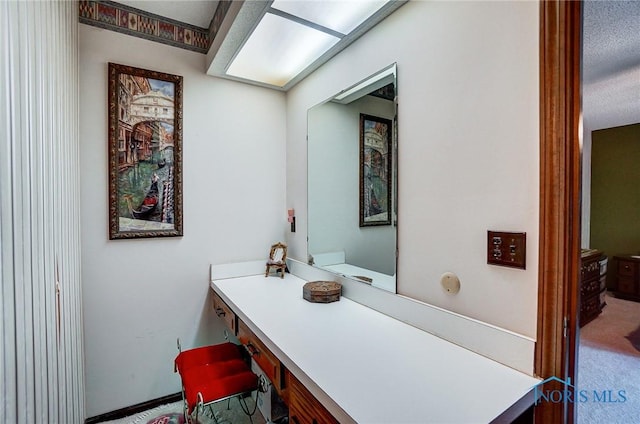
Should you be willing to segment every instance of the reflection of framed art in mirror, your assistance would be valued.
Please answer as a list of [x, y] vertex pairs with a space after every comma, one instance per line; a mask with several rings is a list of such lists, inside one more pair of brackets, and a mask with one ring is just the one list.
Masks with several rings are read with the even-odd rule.
[[[397, 93], [396, 63], [385, 68], [309, 109], [308, 114], [308, 204], [307, 241], [309, 260], [315, 266], [339, 275], [392, 292], [396, 291], [396, 275], [397, 228], [389, 222], [395, 223], [397, 214], [396, 184], [397, 178], [397, 147], [398, 141], [396, 120], [397, 112]], [[367, 115], [387, 125], [388, 142], [387, 149], [392, 151], [387, 156], [388, 162], [382, 166], [391, 182], [385, 187], [391, 198], [386, 197], [390, 221], [360, 226], [361, 195], [361, 152], [360, 143], [361, 115]], [[326, 172], [329, 163], [332, 172]]]
[[391, 121], [386, 119], [360, 113], [360, 162], [359, 166], [360, 174], [359, 227], [391, 224], [392, 160], [391, 137], [393, 129]]

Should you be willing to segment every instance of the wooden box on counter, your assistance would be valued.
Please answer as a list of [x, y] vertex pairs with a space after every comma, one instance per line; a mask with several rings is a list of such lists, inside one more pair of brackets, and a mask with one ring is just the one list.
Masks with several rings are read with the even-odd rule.
[[332, 281], [314, 281], [304, 284], [303, 289], [303, 298], [308, 301], [314, 303], [328, 303], [340, 300], [341, 292], [341, 286], [339, 283]]

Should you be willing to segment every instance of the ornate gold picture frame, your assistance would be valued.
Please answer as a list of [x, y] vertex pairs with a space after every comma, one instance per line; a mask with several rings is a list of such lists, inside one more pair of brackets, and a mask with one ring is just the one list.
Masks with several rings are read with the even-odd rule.
[[183, 236], [182, 204], [182, 111], [183, 77], [123, 65], [108, 63], [108, 133], [109, 179], [109, 239], [118, 239]]
[[392, 145], [391, 141], [393, 128], [390, 120], [360, 113], [360, 176], [359, 223], [360, 227], [381, 225], [390, 225], [392, 212], [391, 198], [392, 192]]

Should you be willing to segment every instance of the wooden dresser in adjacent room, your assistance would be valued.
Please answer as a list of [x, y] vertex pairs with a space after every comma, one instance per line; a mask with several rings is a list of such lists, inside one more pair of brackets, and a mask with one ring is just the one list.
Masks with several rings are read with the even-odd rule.
[[640, 256], [634, 255], [625, 255], [621, 256], [614, 256], [615, 266], [615, 296], [629, 300], [640, 301]]
[[608, 260], [606, 255], [601, 251], [593, 249], [584, 249], [581, 254], [581, 273], [580, 296], [580, 326], [582, 327], [595, 318], [601, 313], [605, 305], [606, 279], [607, 266]]

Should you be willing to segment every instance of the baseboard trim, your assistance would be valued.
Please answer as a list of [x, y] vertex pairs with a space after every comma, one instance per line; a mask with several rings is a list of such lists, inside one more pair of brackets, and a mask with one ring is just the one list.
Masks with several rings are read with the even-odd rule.
[[182, 396], [180, 392], [159, 398], [123, 408], [86, 419], [84, 424], [93, 424], [108, 421], [119, 419], [142, 412], [142, 411], [166, 404], [181, 400]]

